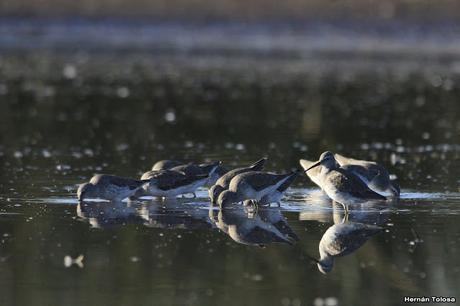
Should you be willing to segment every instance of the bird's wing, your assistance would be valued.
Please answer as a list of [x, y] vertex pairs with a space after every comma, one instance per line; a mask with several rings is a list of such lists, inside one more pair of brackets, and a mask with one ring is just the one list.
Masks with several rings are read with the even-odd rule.
[[340, 192], [348, 193], [355, 197], [360, 198], [379, 200], [386, 200], [385, 197], [373, 191], [356, 175], [353, 172], [340, 168], [333, 170], [335, 172], [331, 178], [334, 184]]
[[156, 182], [157, 187], [162, 190], [169, 190], [174, 189], [180, 187], [189, 185], [197, 181], [208, 177], [208, 175], [186, 175], [180, 172], [174, 171], [167, 171], [160, 173], [155, 176]]

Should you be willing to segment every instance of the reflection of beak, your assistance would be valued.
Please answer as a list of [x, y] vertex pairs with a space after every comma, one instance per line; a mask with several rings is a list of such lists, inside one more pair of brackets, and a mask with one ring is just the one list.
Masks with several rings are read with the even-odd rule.
[[321, 165], [321, 161], [319, 161], [317, 162], [311, 166], [307, 169], [304, 171], [306, 172], [313, 168], [317, 167], [317, 166]]
[[311, 261], [316, 264], [320, 263], [319, 262], [319, 260], [314, 257], [307, 254], [305, 254], [310, 260]]

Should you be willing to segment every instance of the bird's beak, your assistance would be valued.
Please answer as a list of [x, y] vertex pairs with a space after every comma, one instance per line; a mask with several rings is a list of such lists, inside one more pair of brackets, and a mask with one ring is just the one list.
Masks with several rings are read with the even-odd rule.
[[317, 167], [317, 166], [321, 165], [321, 161], [319, 161], [317, 162], [311, 166], [307, 169], [304, 171], [306, 172], [313, 168]]

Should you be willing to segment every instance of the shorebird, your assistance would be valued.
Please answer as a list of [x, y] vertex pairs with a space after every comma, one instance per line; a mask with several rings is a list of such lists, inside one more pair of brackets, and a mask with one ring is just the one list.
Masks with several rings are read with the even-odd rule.
[[316, 261], [319, 271], [324, 274], [330, 272], [333, 268], [335, 258], [348, 255], [354, 252], [360, 248], [373, 236], [379, 233], [382, 229], [381, 227], [374, 225], [352, 222], [348, 222], [346, 223], [336, 224], [328, 228], [320, 240], [319, 247], [320, 259]]
[[[334, 154], [334, 156], [341, 168], [351, 171], [356, 175], [372, 190], [384, 196], [390, 195], [398, 197], [400, 193], [400, 189], [397, 183], [391, 180], [388, 171], [381, 165], [375, 162], [371, 161], [359, 160], [345, 157], [339, 154]], [[307, 172], [308, 177], [317, 185], [321, 187], [321, 183], [319, 179], [320, 169], [322, 168], [318, 167]], [[312, 165], [316, 162], [304, 159], [300, 159], [300, 164], [304, 169], [308, 169]]]
[[208, 174], [200, 175], [188, 175], [180, 171], [168, 170], [161, 170], [159, 171], [148, 171], [142, 175], [141, 180], [149, 182], [143, 186], [143, 193], [149, 195], [159, 197], [174, 197], [183, 194], [192, 194], [196, 197], [195, 190], [202, 186], [208, 181]]
[[135, 194], [138, 190], [148, 183], [148, 180], [139, 180], [111, 175], [99, 174], [93, 176], [89, 182], [80, 185], [77, 191], [77, 196], [79, 201], [89, 198], [97, 198], [115, 201], [120, 201]]
[[291, 180], [293, 176], [297, 176], [297, 171], [286, 174], [276, 174], [258, 171], [250, 171], [252, 172], [247, 172], [236, 175], [231, 181], [227, 190], [223, 191], [219, 196], [217, 202], [221, 208], [223, 208], [230, 204], [247, 200], [253, 200], [260, 202], [262, 198], [274, 192], [288, 180]]
[[188, 175], [199, 175], [208, 174], [209, 176], [208, 180], [205, 185], [210, 186], [214, 185], [217, 180], [228, 171], [222, 166], [220, 161], [216, 162], [196, 164], [192, 163], [184, 163], [179, 161], [173, 160], [162, 160], [155, 163], [152, 167], [151, 171], [166, 170], [174, 170], [181, 171]]
[[234, 169], [229, 171], [220, 177], [210, 189], [209, 191], [209, 195], [212, 203], [216, 204], [216, 202], [220, 193], [228, 188], [232, 179], [237, 175], [243, 173], [251, 171], [261, 171], [263, 168], [267, 160], [266, 158], [262, 158], [253, 164], [247, 167], [239, 168]]
[[[262, 197], [258, 204], [263, 206], [268, 205], [272, 203], [277, 203], [278, 207], [282, 206], [280, 202], [284, 194], [284, 193], [294, 181], [297, 177], [300, 171], [296, 171], [294, 175], [290, 176], [287, 180], [274, 191]], [[248, 205], [251, 200], [246, 200], [244, 205]]]
[[386, 200], [385, 197], [373, 191], [356, 175], [352, 171], [342, 168], [335, 159], [334, 154], [328, 151], [320, 155], [320, 160], [306, 169], [305, 172], [315, 168], [321, 166], [320, 172], [318, 178], [324, 191], [332, 200], [341, 204], [344, 206], [346, 212], [348, 212], [348, 204], [358, 204], [369, 201], [376, 200]]
[[217, 162], [197, 164], [190, 163], [177, 166], [171, 168], [171, 170], [180, 171], [188, 175], [194, 176], [199, 175], [208, 175], [208, 180], [204, 185], [212, 186], [217, 180], [221, 175], [217, 174], [226, 171], [220, 166], [222, 161], [217, 161]]

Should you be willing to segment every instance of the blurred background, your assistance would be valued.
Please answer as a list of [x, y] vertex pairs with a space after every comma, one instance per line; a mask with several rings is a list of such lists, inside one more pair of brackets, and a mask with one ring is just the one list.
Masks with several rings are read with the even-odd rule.
[[[243, 305], [324, 305], [322, 298], [332, 297], [332, 305], [400, 304], [404, 295], [459, 294], [459, 238], [460, 72], [460, 2], [452, 0], [328, 1], [132, 0], [4, 0], [0, 2], [0, 289], [2, 305], [79, 305], [83, 304], [142, 305], [160, 304], [233, 305], [236, 299]], [[331, 275], [323, 276], [302, 258], [297, 248], [272, 247], [262, 250], [235, 244], [219, 231], [175, 231], [123, 224], [120, 228], [97, 231], [76, 214], [75, 187], [98, 172], [137, 177], [159, 159], [172, 158], [188, 161], [221, 160], [229, 168], [269, 156], [268, 170], [283, 171], [298, 167], [299, 158], [315, 159], [324, 149], [359, 158], [377, 160], [385, 165], [402, 186], [405, 199], [389, 222], [386, 231], [361, 250], [361, 257], [349, 256]], [[299, 214], [291, 212], [286, 215], [301, 239], [300, 248], [316, 255], [319, 241], [327, 226], [321, 221], [299, 221]], [[64, 269], [62, 258], [85, 254], [85, 268]], [[313, 186], [304, 176], [296, 182], [297, 198]], [[414, 245], [414, 227], [424, 243]], [[308, 210], [310, 202], [301, 200], [301, 206]]]

